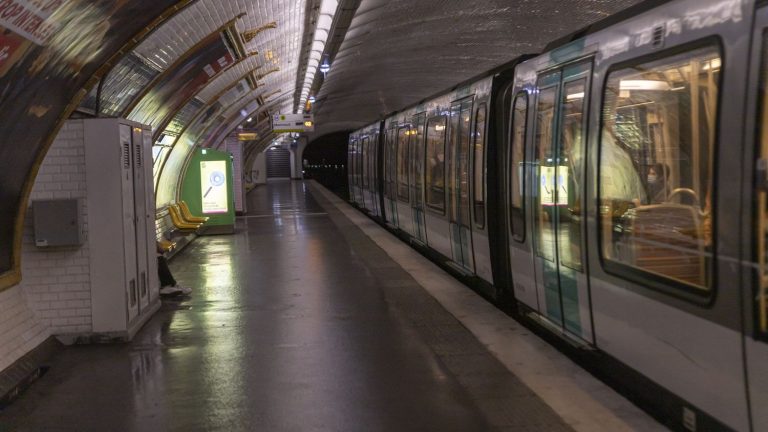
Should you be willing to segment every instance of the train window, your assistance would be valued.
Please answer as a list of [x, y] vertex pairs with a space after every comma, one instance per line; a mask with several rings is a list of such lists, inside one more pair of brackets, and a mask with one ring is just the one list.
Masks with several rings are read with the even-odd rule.
[[513, 237], [517, 242], [523, 242], [525, 238], [524, 190], [524, 160], [525, 156], [528, 102], [528, 96], [527, 92], [520, 92], [515, 98], [512, 114], [510, 180], [510, 225]]
[[485, 142], [486, 113], [487, 109], [484, 103], [476, 110], [475, 124], [474, 147], [474, 215], [476, 225], [479, 229], [483, 229], [485, 225], [485, 182], [486, 178], [485, 157]]
[[539, 171], [537, 178], [541, 178], [540, 192], [537, 196], [535, 224], [536, 242], [536, 252], [538, 256], [550, 261], [555, 261], [555, 246], [553, 209], [555, 205], [554, 177], [552, 173], [554, 169], [553, 162], [555, 118], [557, 97], [557, 86], [540, 89], [536, 112], [535, 163]]
[[462, 225], [469, 226], [471, 217], [470, 202], [470, 187], [469, 183], [470, 179], [470, 144], [471, 135], [472, 99], [461, 103], [460, 124], [461, 131], [459, 138], [459, 147], [457, 148], [456, 167], [456, 180], [458, 189], [459, 219]]
[[387, 134], [389, 150], [389, 155], [387, 159], [387, 166], [389, 189], [389, 197], [393, 200], [397, 199], [396, 184], [396, 169], [397, 165], [396, 156], [397, 130], [393, 128]]
[[364, 137], [361, 141], [362, 153], [362, 168], [361, 172], [362, 176], [362, 188], [368, 190], [369, 188], [370, 164], [369, 165], [370, 153], [370, 141], [368, 137]]
[[612, 71], [608, 77], [603, 106], [599, 175], [599, 188], [602, 252], [608, 272], [614, 270], [630, 277], [634, 276], [644, 281], [672, 282], [690, 292], [706, 294], [712, 285], [713, 227], [713, 192], [715, 133], [721, 59], [718, 48], [707, 47], [660, 60]]
[[560, 244], [558, 250], [562, 264], [577, 271], [582, 271], [581, 219], [582, 221], [581, 202], [582, 179], [583, 177], [582, 162], [584, 134], [584, 116], [587, 79], [583, 78], [578, 80], [565, 83], [561, 99], [562, 108], [561, 113], [561, 138], [557, 160], [557, 184], [556, 199], [558, 203], [562, 203], [558, 210]]
[[[758, 184], [757, 193], [757, 214], [756, 235], [758, 275], [757, 291], [755, 301], [757, 328], [763, 335], [768, 334], [768, 191], [763, 184]], [[765, 34], [763, 44], [763, 60], [760, 90], [762, 99], [760, 117], [758, 121], [759, 128], [758, 157], [763, 161], [768, 159], [768, 34]]]
[[442, 116], [429, 119], [427, 125], [426, 158], [426, 203], [431, 208], [443, 212], [445, 211], [445, 156], [446, 134], [446, 125], [447, 121], [446, 116]]
[[412, 150], [414, 154], [412, 158], [413, 168], [413, 186], [414, 202], [420, 209], [423, 205], [423, 186], [424, 174], [423, 170], [424, 150], [424, 134], [423, 130], [425, 121], [426, 114], [422, 113], [413, 118], [413, 127], [411, 133]]
[[409, 166], [408, 162], [409, 152], [409, 140], [410, 130], [408, 127], [398, 128], [397, 157], [397, 179], [398, 189], [397, 193], [399, 199], [405, 202], [410, 202], [409, 191], [409, 174], [408, 170]]

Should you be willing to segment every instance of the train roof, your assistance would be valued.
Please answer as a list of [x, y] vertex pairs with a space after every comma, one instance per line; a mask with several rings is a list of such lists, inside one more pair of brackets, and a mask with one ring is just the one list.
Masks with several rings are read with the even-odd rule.
[[646, 0], [630, 7], [560, 38], [556, 39], [545, 46], [544, 53], [549, 52], [575, 41], [627, 20], [635, 16], [672, 1], [673, 0]]
[[487, 78], [502, 74], [507, 71], [514, 75], [514, 69], [518, 64], [535, 57], [539, 54], [524, 54], [502, 64], [464, 80], [444, 90], [435, 93], [427, 97], [421, 99], [417, 102], [396, 110], [390, 112], [383, 116], [383, 120], [402, 112], [452, 92], [460, 88]]

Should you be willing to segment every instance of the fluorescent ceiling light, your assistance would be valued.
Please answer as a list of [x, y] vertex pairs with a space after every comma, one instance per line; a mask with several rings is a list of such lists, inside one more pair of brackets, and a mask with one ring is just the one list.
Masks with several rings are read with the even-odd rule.
[[648, 80], [621, 80], [620, 85], [620, 90], [636, 90], [659, 91], [666, 91], [670, 90], [670, 85], [666, 81]]

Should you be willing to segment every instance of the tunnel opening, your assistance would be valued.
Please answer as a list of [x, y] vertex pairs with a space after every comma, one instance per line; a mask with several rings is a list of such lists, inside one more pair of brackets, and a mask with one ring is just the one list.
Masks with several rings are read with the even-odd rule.
[[345, 200], [349, 199], [347, 171], [347, 147], [350, 131], [342, 131], [323, 136], [311, 142], [304, 152], [304, 176], [315, 180]]

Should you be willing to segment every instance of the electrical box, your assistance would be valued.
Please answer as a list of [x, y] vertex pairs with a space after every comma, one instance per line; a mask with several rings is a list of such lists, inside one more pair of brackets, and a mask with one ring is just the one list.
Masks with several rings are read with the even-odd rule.
[[33, 220], [35, 243], [37, 247], [56, 247], [79, 246], [83, 244], [83, 221], [81, 215], [82, 202], [78, 199], [60, 199], [58, 200], [34, 200], [32, 204]]

